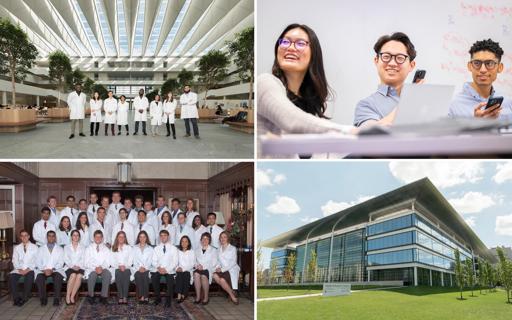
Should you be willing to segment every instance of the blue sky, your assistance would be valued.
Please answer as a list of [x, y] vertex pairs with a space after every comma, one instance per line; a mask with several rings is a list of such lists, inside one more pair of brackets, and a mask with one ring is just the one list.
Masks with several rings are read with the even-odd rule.
[[[512, 162], [443, 160], [429, 161], [404, 161], [282, 162], [259, 162], [257, 173], [257, 224], [258, 240], [264, 240], [328, 215], [421, 178], [428, 177], [457, 210], [488, 247], [499, 245], [512, 246]], [[263, 266], [268, 268], [271, 249], [263, 249]]]

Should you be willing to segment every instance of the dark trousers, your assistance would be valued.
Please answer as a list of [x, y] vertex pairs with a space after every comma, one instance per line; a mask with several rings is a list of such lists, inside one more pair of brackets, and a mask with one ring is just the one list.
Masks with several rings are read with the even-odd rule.
[[[23, 289], [23, 294], [22, 299], [26, 300], [30, 299], [32, 286], [34, 282], [34, 271], [30, 271], [24, 276]], [[15, 273], [13, 273], [9, 275], [9, 290], [10, 290], [13, 301], [17, 301], [15, 300], [21, 297], [19, 297], [18, 288], [18, 282], [22, 275]]]
[[138, 271], [134, 273], [137, 296], [139, 297], [143, 297], [148, 298], [149, 296], [149, 280], [150, 282], [149, 275], [149, 271], [142, 273]]
[[38, 289], [39, 298], [42, 300], [47, 298], [46, 281], [47, 277], [52, 277], [53, 279], [54, 291], [54, 299], [60, 299], [62, 287], [63, 277], [60, 273], [56, 272], [53, 272], [50, 276], [46, 277], [44, 273], [39, 274], [36, 278], [36, 282]]
[[186, 133], [188, 135], [190, 135], [190, 127], [189, 120], [192, 124], [194, 134], [194, 136], [199, 136], [199, 132], [197, 122], [197, 118], [187, 118], [183, 120], [185, 121]]
[[175, 125], [174, 123], [170, 124], [168, 119], [166, 125], [167, 130], [167, 134], [169, 137], [170, 133], [170, 129], [172, 129], [172, 134], [174, 138], [176, 136], [175, 129]]
[[190, 279], [191, 277], [190, 272], [186, 271], [184, 272], [177, 272], [176, 275], [176, 285], [175, 292], [180, 294], [187, 295], [189, 290], [190, 284]]
[[115, 281], [117, 290], [118, 298], [120, 299], [124, 298], [128, 298], [130, 281], [131, 271], [130, 269], [126, 269], [124, 272], [119, 269], [115, 269]]
[[[126, 132], [128, 133], [129, 131], [129, 125], [125, 125]], [[118, 125], [118, 132], [121, 133], [121, 130], [122, 126], [120, 125]]]
[[100, 124], [99, 122], [91, 122], [90, 125], [90, 133], [92, 137], [93, 134], [98, 135], [99, 128]]
[[139, 125], [140, 122], [142, 123], [142, 131], [145, 135], [146, 133], [146, 121], [140, 121], [136, 121], [135, 124], [135, 133], [138, 133]]
[[[151, 278], [152, 284], [156, 299], [160, 300], [161, 296], [160, 291], [160, 280], [161, 274], [157, 272], [153, 273], [152, 271], [151, 276]], [[166, 295], [168, 299], [169, 304], [170, 303], [174, 294], [173, 287], [174, 289], [174, 275], [168, 274], [164, 274], [166, 275], [163, 275], [166, 279], [167, 290]]]
[[108, 132], [108, 126], [110, 125], [111, 129], [112, 136], [113, 135], [115, 135], [115, 124], [109, 124], [105, 124], [105, 135], [108, 135], [107, 130]]

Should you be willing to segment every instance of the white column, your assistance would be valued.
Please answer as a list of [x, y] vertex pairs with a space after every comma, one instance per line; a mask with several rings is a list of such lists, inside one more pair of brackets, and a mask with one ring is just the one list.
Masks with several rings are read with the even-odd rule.
[[444, 272], [441, 272], [441, 284], [444, 288]]
[[40, 106], [40, 97], [38, 96], [36, 96], [36, 105], [39, 106]]
[[366, 281], [370, 282], [371, 281], [370, 276], [370, 270], [368, 270], [368, 280]]
[[4, 91], [2, 93], [2, 105], [5, 105], [3, 106], [7, 105], [7, 93], [8, 92]]
[[418, 279], [417, 270], [417, 266], [415, 266], [414, 269], [414, 286], [418, 286]]
[[432, 271], [433, 270], [429, 269], [429, 281], [431, 287], [432, 285]]

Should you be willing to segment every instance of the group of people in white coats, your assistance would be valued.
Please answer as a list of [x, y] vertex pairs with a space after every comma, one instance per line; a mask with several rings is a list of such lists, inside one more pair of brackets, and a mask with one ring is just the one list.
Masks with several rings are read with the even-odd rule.
[[[166, 93], [163, 99], [158, 93], [150, 104], [148, 99], [144, 94], [144, 89], [140, 89], [138, 95], [133, 99], [135, 129], [133, 135], [137, 135], [141, 126], [143, 136], [147, 135], [146, 124], [149, 115], [152, 137], [157, 136], [159, 127], [164, 123], [166, 126], [168, 138], [171, 134], [171, 129], [173, 139], [176, 139], [175, 121], [175, 113], [177, 105], [177, 101], [172, 92]], [[100, 97], [99, 92], [95, 91], [90, 100], [90, 107], [91, 111], [90, 120], [90, 136], [97, 136], [99, 132], [100, 123], [104, 122], [104, 134], [108, 137], [108, 128], [110, 127], [111, 135], [115, 135], [115, 126], [117, 123], [118, 129], [117, 135], [122, 135], [122, 127], [125, 127], [126, 135], [129, 135], [129, 127], [128, 120], [129, 104], [126, 100], [125, 96], [121, 95], [119, 101], [113, 97], [113, 92], [108, 90], [108, 98], [103, 101]], [[179, 100], [181, 107], [181, 119], [184, 119], [186, 131], [185, 137], [191, 137], [191, 125], [195, 138], [199, 139], [197, 100], [197, 94], [190, 91], [190, 86], [186, 85], [184, 91], [181, 95]], [[77, 122], [79, 126], [79, 135], [85, 137], [83, 130], [83, 121], [85, 117], [85, 111], [86, 95], [81, 90], [81, 85], [77, 84], [74, 91], [68, 95], [67, 103], [70, 109], [71, 131], [70, 140], [75, 137], [76, 126]]]
[[[194, 200], [188, 199], [182, 212], [180, 199], [175, 198], [169, 199], [166, 205], [164, 196], [158, 196], [155, 207], [141, 196], [135, 196], [134, 205], [129, 197], [121, 201], [121, 193], [114, 192], [111, 199], [107, 196], [102, 197], [99, 204], [97, 194], [91, 193], [89, 202], [81, 198], [76, 209], [74, 195], [66, 197], [66, 207], [58, 211], [56, 197], [50, 196], [41, 211], [41, 219], [33, 225], [32, 237], [37, 244], [30, 243], [30, 234], [25, 229], [19, 232], [20, 243], [13, 248], [13, 261], [14, 270], [10, 273], [9, 286], [14, 305], [22, 306], [30, 299], [32, 286], [35, 279], [41, 306], [48, 303], [46, 287], [47, 278], [52, 278], [54, 285], [54, 305], [60, 305], [62, 286], [66, 282], [66, 304], [74, 304], [83, 279], [87, 281], [89, 303], [94, 304], [98, 302], [94, 291], [97, 280], [101, 280], [100, 302], [108, 305], [109, 288], [111, 283], [116, 283], [118, 304], [128, 304], [129, 285], [134, 280], [139, 304], [149, 304], [149, 286], [153, 288], [155, 305], [162, 303], [160, 284], [164, 282], [166, 289], [165, 307], [170, 307], [174, 294], [179, 304], [187, 298], [189, 289], [193, 283], [195, 291], [195, 304], [209, 304], [209, 285], [214, 281], [227, 292], [233, 304], [238, 304], [236, 293], [240, 269], [237, 263], [237, 248], [230, 244], [229, 234], [216, 224], [216, 214], [212, 212], [207, 214], [207, 224], [203, 225], [201, 215], [194, 209]], [[18, 291], [19, 281], [24, 285], [23, 293]]]

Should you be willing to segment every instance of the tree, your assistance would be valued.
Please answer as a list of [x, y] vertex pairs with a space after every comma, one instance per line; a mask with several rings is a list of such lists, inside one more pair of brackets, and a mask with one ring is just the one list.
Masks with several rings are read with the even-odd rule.
[[99, 84], [94, 84], [92, 87], [92, 93], [96, 92], [97, 91], [99, 93], [100, 99], [104, 100], [104, 99], [108, 98], [108, 90], [103, 85]]
[[73, 90], [76, 84], [81, 84], [82, 86], [85, 76], [85, 74], [77, 67], [71, 72], [67, 74], [66, 78], [66, 82], [69, 90]]
[[314, 282], [316, 278], [317, 264], [317, 254], [315, 250], [313, 248], [311, 251], [311, 255], [310, 259], [308, 263], [307, 269], [308, 277], [309, 282]]
[[193, 72], [187, 70], [183, 68], [179, 73], [177, 77], [179, 86], [183, 88], [186, 85], [191, 85], [193, 80], [194, 76]]
[[253, 97], [254, 75], [254, 27], [250, 27], [237, 34], [235, 39], [228, 43], [229, 52], [234, 58], [234, 64], [238, 67], [240, 79], [244, 81], [249, 81], [249, 107], [253, 107]]
[[11, 79], [12, 91], [12, 105], [16, 105], [16, 81], [20, 81], [23, 80], [34, 62], [38, 55], [38, 51], [28, 38], [27, 34], [21, 29], [19, 25], [13, 25], [10, 20], [0, 18], [0, 71], [4, 74], [9, 74]]
[[478, 281], [480, 292], [481, 295], [482, 293], [482, 289], [486, 289], [484, 288], [486, 287], [488, 282], [487, 277], [487, 269], [486, 271], [487, 266], [486, 261], [481, 259], [479, 259], [478, 262], [479, 269], [478, 276]]
[[263, 257], [261, 242], [259, 240], [257, 248], [257, 254], [256, 258], [257, 262], [257, 284], [262, 284], [263, 282], [263, 270], [264, 270], [262, 257]]
[[155, 89], [150, 92], [146, 94], [146, 96], [149, 102], [153, 101], [156, 95], [160, 94], [159, 93], [158, 89]]
[[49, 58], [49, 76], [55, 81], [57, 81], [57, 90], [58, 92], [57, 107], [60, 107], [60, 97], [61, 91], [64, 91], [65, 87], [65, 83], [69, 76], [72, 71], [71, 63], [69, 57], [63, 52], [59, 50], [50, 53]]
[[272, 284], [275, 280], [277, 273], [277, 263], [275, 260], [271, 262], [270, 271], [270, 284]]
[[467, 285], [471, 288], [471, 296], [474, 297], [474, 287], [476, 280], [473, 265], [472, 259], [469, 259], [469, 258], [465, 260], [465, 265], [466, 281]]
[[462, 293], [465, 283], [465, 269], [462, 262], [461, 261], [460, 257], [460, 253], [458, 249], [456, 249], [455, 252], [455, 273], [456, 283], [459, 288], [460, 294], [460, 300], [463, 300], [463, 296]]
[[286, 267], [284, 271], [284, 276], [286, 283], [292, 283], [294, 280], [296, 264], [297, 261], [295, 253], [292, 252], [287, 258], [287, 262]]
[[92, 95], [93, 87], [95, 83], [94, 80], [93, 80], [88, 77], [87, 77], [84, 82], [83, 87], [83, 92], [88, 95]]
[[161, 88], [161, 93], [163, 97], [167, 95], [170, 91], [171, 92], [175, 95], [176, 95], [178, 90], [180, 86], [177, 80], [175, 79], [167, 79], [163, 84]]
[[501, 247], [497, 247], [497, 251], [500, 263], [501, 274], [500, 275], [500, 281], [502, 286], [505, 290], [507, 293], [507, 303], [512, 303], [511, 301], [511, 297], [510, 292], [512, 289], [512, 261], [511, 261], [506, 258], [502, 248]]
[[200, 81], [204, 85], [205, 89], [204, 101], [206, 102], [207, 96], [209, 90], [214, 88], [223, 80], [227, 77], [227, 68], [229, 61], [227, 55], [219, 50], [212, 50], [200, 58], [200, 59], [197, 63], [199, 69]]

